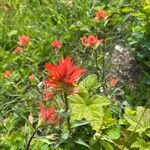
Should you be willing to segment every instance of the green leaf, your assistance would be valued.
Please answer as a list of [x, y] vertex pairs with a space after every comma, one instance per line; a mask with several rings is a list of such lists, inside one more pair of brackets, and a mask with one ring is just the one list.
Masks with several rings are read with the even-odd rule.
[[120, 126], [117, 124], [111, 127], [106, 130], [106, 134], [112, 139], [118, 139], [120, 136]]
[[86, 88], [88, 91], [93, 91], [97, 89], [99, 86], [100, 88], [100, 84], [97, 79], [97, 76], [94, 74], [87, 76], [84, 80], [79, 83], [79, 86]]
[[69, 136], [69, 133], [70, 132], [66, 131], [62, 133], [61, 136], [60, 140], [58, 141], [54, 148], [56, 149], [56, 148], [66, 140], [67, 140]]
[[131, 12], [132, 10], [133, 12], [133, 8], [129, 7], [126, 7], [122, 9], [122, 12], [127, 13]]
[[128, 130], [133, 131], [140, 133], [140, 134], [144, 132], [148, 129], [150, 129], [150, 109], [146, 109], [146, 108], [139, 106], [141, 107], [137, 107], [136, 110], [136, 111], [131, 110], [133, 109], [127, 108], [125, 109], [125, 113], [124, 117], [126, 120], [130, 125], [128, 129]]
[[75, 139], [75, 143], [82, 145], [88, 148], [90, 148], [90, 146], [81, 139], [80, 138], [76, 140]]
[[77, 94], [73, 96], [70, 96], [71, 102], [71, 119], [74, 120], [80, 120], [85, 119], [89, 121], [90, 121], [92, 128], [97, 131], [100, 129], [103, 122], [103, 118], [104, 114], [103, 110], [103, 106], [105, 106], [109, 105], [109, 101], [106, 97], [98, 95], [94, 95], [93, 97], [86, 96], [88, 97], [82, 97], [78, 94]]
[[49, 145], [44, 144], [41, 148], [41, 150], [49, 150], [51, 149], [47, 146]]
[[133, 148], [139, 148], [139, 150], [149, 150], [150, 148], [150, 143], [149, 142], [145, 142], [143, 139], [139, 139], [130, 146]]
[[42, 141], [42, 142], [47, 144], [50, 145], [53, 143], [48, 140], [48, 139], [40, 137], [41, 138], [36, 138], [33, 140]]
[[74, 128], [85, 125], [91, 123], [89, 121], [85, 120], [78, 120], [73, 123], [72, 124], [71, 128]]

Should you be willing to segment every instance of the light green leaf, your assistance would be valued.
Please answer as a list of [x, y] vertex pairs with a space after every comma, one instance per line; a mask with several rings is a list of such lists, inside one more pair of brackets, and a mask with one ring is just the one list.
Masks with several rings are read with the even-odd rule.
[[132, 10], [133, 12], [133, 8], [129, 7], [126, 7], [122, 9], [122, 12], [127, 13], [131, 12]]
[[120, 136], [120, 126], [117, 124], [111, 127], [106, 130], [106, 134], [112, 139], [118, 139]]
[[88, 91], [93, 91], [97, 89], [99, 86], [100, 88], [100, 84], [97, 79], [97, 76], [94, 74], [87, 76], [84, 80], [79, 83], [79, 86], [86, 88]]
[[139, 106], [141, 107], [137, 107], [136, 111], [131, 110], [133, 109], [127, 108], [125, 109], [125, 113], [124, 117], [126, 120], [130, 125], [128, 129], [128, 130], [133, 131], [140, 133], [142, 133], [146, 131], [148, 129], [150, 129], [150, 109], [146, 109], [146, 108]]
[[130, 146], [133, 148], [139, 148], [139, 150], [149, 150], [150, 148], [150, 143], [146, 142], [142, 139], [139, 139]]
[[71, 128], [74, 128], [85, 125], [91, 123], [89, 121], [85, 120], [78, 120], [73, 123], [72, 124]]
[[103, 118], [104, 114], [103, 110], [103, 106], [105, 106], [109, 105], [109, 101], [106, 97], [98, 95], [94, 95], [94, 96], [90, 98], [91, 97], [82, 97], [78, 94], [77, 94], [73, 96], [70, 96], [71, 102], [71, 119], [74, 120], [80, 120], [85, 119], [89, 121], [90, 121], [91, 125], [92, 126], [94, 130], [98, 131], [100, 129], [103, 122]]
[[77, 144], [85, 146], [85, 147], [90, 148], [90, 146], [81, 139], [80, 138], [76, 140], [75, 139], [75, 143], [77, 143]]

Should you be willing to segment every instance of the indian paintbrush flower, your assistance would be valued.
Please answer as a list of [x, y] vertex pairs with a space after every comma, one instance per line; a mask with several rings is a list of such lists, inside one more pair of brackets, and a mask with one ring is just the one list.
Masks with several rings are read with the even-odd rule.
[[92, 35], [88, 35], [90, 36], [82, 36], [84, 37], [80, 38], [82, 43], [85, 47], [96, 47], [101, 44], [103, 40], [101, 39], [99, 40], [96, 36]]
[[107, 17], [107, 12], [104, 10], [98, 10], [96, 13], [95, 19], [99, 21], [100, 20], [105, 20], [108, 16]]
[[21, 46], [26, 46], [31, 40], [29, 36], [22, 34], [24, 35], [21, 35], [18, 39], [18, 44]]
[[40, 106], [39, 119], [38, 126], [45, 124], [58, 124], [60, 120], [60, 116], [58, 115], [57, 114], [55, 107], [51, 107], [47, 108], [43, 105]]
[[23, 48], [22, 50], [22, 47], [18, 47], [20, 46], [16, 47], [15, 52], [18, 53], [22, 52]]
[[62, 42], [58, 40], [54, 40], [53, 42], [52, 40], [51, 46], [56, 50], [60, 49], [62, 45]]
[[10, 70], [6, 70], [3, 74], [4, 77], [7, 78], [11, 77], [12, 73]]
[[49, 74], [48, 80], [46, 81], [45, 82], [46, 87], [51, 87], [57, 89], [61, 89], [65, 91], [65, 92], [70, 90], [69, 89], [74, 87], [74, 85], [78, 80], [86, 71], [86, 69], [84, 68], [79, 67], [74, 65], [72, 60], [71, 60], [70, 56], [65, 57], [67, 58], [61, 60], [58, 64], [53, 65], [48, 63], [45, 65], [46, 69]]

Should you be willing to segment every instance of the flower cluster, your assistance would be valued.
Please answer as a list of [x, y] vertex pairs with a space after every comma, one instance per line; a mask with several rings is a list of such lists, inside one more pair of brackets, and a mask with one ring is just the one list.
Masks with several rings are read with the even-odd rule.
[[42, 124], [46, 124], [44, 123], [49, 124], [55, 124], [59, 123], [62, 119], [62, 116], [57, 115], [55, 107], [51, 107], [47, 108], [45, 106], [42, 105], [40, 106], [39, 119], [40, 117], [39, 122], [40, 126]]
[[86, 72], [86, 69], [84, 68], [79, 67], [74, 65], [70, 57], [71, 56], [67, 56], [66, 58], [62, 60], [57, 64], [53, 65], [48, 63], [45, 65], [47, 72], [48, 70], [49, 76], [49, 77], [47, 81], [45, 81], [46, 88], [47, 87], [51, 87], [55, 89], [66, 90], [68, 90], [68, 87], [74, 87], [75, 82]]
[[58, 40], [53, 40], [55, 41], [52, 41], [51, 45], [53, 49], [57, 50], [61, 48], [62, 44], [62, 42]]
[[80, 38], [82, 43], [85, 47], [96, 47], [101, 44], [103, 40], [101, 39], [99, 40], [96, 36], [92, 35], [88, 35], [90, 36], [82, 36], [84, 37]]
[[3, 74], [4, 77], [7, 78], [11, 77], [12, 73], [10, 70], [6, 70]]
[[107, 12], [104, 10], [98, 10], [96, 13], [95, 19], [99, 21], [99, 20], [103, 20], [107, 19], [108, 15], [107, 17]]
[[31, 40], [29, 36], [22, 34], [24, 35], [19, 36], [18, 41], [18, 45], [20, 45], [16, 47], [15, 52], [18, 53], [22, 52], [23, 48], [24, 47], [28, 45], [28, 44]]

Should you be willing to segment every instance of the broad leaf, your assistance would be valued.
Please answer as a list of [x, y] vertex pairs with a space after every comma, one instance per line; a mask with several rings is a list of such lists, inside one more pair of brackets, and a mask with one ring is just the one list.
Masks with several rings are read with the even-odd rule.
[[136, 111], [131, 110], [130, 108], [126, 108], [124, 117], [125, 117], [126, 120], [130, 125], [128, 129], [128, 130], [133, 131], [140, 133], [142, 133], [146, 131], [148, 129], [150, 129], [150, 109], [147, 109], [143, 107], [137, 107]]
[[80, 120], [85, 119], [89, 121], [90, 121], [92, 128], [97, 131], [100, 129], [103, 122], [103, 118], [104, 114], [103, 110], [103, 106], [105, 106], [109, 105], [109, 101], [106, 97], [98, 95], [94, 95], [93, 97], [89, 97], [88, 95], [83, 97], [80, 96], [82, 95], [77, 94], [73, 96], [70, 96], [71, 104], [71, 119], [74, 120]]
[[84, 80], [79, 83], [79, 86], [86, 88], [88, 91], [93, 91], [97, 89], [99, 86], [100, 88], [100, 83], [98, 82], [97, 77], [97, 76], [93, 74], [88, 76], [84, 79]]

